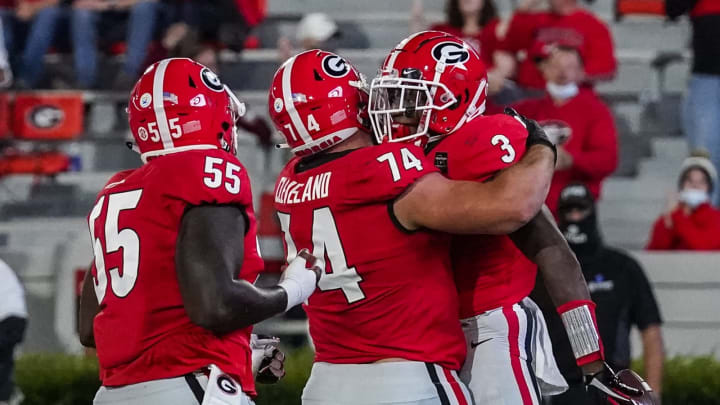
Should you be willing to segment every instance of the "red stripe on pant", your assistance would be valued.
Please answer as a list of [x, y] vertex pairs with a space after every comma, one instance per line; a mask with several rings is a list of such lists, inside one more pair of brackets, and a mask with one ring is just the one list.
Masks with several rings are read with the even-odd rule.
[[452, 374], [449, 370], [443, 367], [443, 371], [446, 378], [451, 387], [456, 399], [457, 399], [459, 405], [469, 405], [467, 400], [462, 389], [459, 384], [461, 384]]
[[521, 395], [523, 405], [534, 405], [528, 383], [525, 379], [521, 365], [519, 343], [519, 320], [511, 305], [503, 308], [503, 312], [508, 324], [508, 336], [510, 355], [511, 365], [513, 373]]

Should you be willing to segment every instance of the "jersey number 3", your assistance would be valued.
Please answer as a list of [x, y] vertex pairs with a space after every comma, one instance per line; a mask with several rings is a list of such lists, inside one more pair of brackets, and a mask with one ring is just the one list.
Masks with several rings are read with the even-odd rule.
[[[106, 197], [102, 196], [94, 206], [88, 220], [92, 240], [97, 276], [94, 288], [99, 303], [101, 303], [106, 293], [109, 273], [112, 291], [117, 297], [122, 298], [128, 295], [135, 285], [138, 273], [140, 240], [137, 233], [131, 228], [118, 229], [119, 218], [122, 211], [135, 209], [139, 203], [143, 190], [139, 189], [107, 195], [108, 202], [104, 220], [105, 247], [103, 247], [100, 239], [96, 237], [96, 221], [101, 217]], [[116, 252], [122, 248], [122, 273], [119, 267], [108, 269], [106, 274], [105, 263], [105, 254], [110, 254]]]
[[507, 153], [501, 157], [502, 161], [507, 164], [512, 163], [515, 159], [516, 153], [509, 140], [505, 135], [499, 134], [494, 136], [491, 140], [492, 146], [498, 146], [499, 144], [501, 150]]
[[[317, 264], [323, 271], [318, 286], [322, 291], [341, 289], [349, 305], [362, 300], [366, 297], [360, 286], [362, 279], [353, 266], [348, 266], [346, 257], [334, 219], [329, 207], [314, 209], [313, 217], [312, 237], [313, 247], [312, 255], [319, 259]], [[278, 212], [279, 219], [287, 247], [287, 260], [289, 261], [297, 256], [297, 248], [290, 234], [290, 214]], [[325, 257], [328, 258], [332, 267], [332, 273], [326, 272]]]

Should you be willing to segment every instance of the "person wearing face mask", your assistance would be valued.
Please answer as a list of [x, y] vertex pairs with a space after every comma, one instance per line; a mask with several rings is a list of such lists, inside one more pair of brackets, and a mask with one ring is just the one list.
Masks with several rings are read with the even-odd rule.
[[594, 198], [599, 198], [602, 181], [614, 171], [618, 162], [617, 131], [610, 110], [600, 99], [591, 88], [579, 86], [585, 76], [582, 58], [576, 49], [565, 43], [547, 44], [534, 48], [533, 54], [547, 82], [544, 95], [540, 98], [527, 100], [513, 106], [518, 112], [539, 122], [544, 127], [552, 129], [551, 133], [560, 133], [556, 170], [546, 203], [553, 213], [557, 214], [557, 201], [563, 187], [572, 182], [581, 182], [586, 183]]
[[710, 198], [717, 183], [717, 171], [709, 159], [702, 157], [690, 157], [685, 160], [681, 168], [678, 184], [678, 195], [669, 202], [667, 211], [660, 216], [654, 224], [647, 250], [720, 250], [720, 211], [711, 205]]
[[[627, 368], [630, 363], [630, 331], [633, 325], [639, 329], [642, 338], [645, 378], [659, 399], [661, 388], [662, 367], [664, 356], [661, 326], [662, 321], [656, 301], [648, 280], [637, 261], [624, 252], [605, 245], [597, 222], [597, 214], [594, 198], [589, 188], [581, 183], [571, 183], [561, 190], [558, 206], [559, 227], [579, 261], [592, 299], [596, 304], [596, 316], [598, 327], [604, 346], [606, 362], [615, 370]], [[595, 398], [589, 397], [582, 383], [582, 373], [575, 363], [570, 344], [564, 331], [562, 322], [544, 287], [544, 283], [540, 277], [531, 296], [538, 303], [546, 319], [552, 342], [555, 359], [560, 370], [570, 387], [566, 393], [545, 399], [545, 405], [594, 405], [599, 403]]]

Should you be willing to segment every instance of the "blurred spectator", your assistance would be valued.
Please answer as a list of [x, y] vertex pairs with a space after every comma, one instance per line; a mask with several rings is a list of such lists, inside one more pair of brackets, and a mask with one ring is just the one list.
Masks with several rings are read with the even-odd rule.
[[685, 160], [681, 168], [678, 184], [679, 193], [669, 199], [667, 211], [660, 216], [654, 224], [647, 248], [651, 250], [720, 250], [720, 211], [710, 204], [710, 196], [717, 184], [717, 172], [711, 161], [703, 157], [691, 157]]
[[[496, 52], [501, 40], [502, 32], [507, 24], [502, 24], [498, 16], [494, 0], [448, 0], [446, 4], [446, 22], [431, 25], [429, 29], [445, 32], [459, 37], [476, 49], [488, 68], [488, 90], [490, 94], [494, 95], [501, 91], [506, 84], [503, 72], [514, 69], [514, 59], [506, 54]], [[428, 28], [424, 21], [422, 0], [415, 0], [411, 13], [411, 32], [421, 31]]]
[[522, 114], [539, 121], [556, 139], [559, 145], [556, 170], [546, 203], [553, 213], [557, 213], [557, 201], [561, 191], [568, 183], [580, 181], [587, 184], [596, 199], [600, 194], [602, 181], [614, 171], [618, 162], [617, 132], [612, 115], [609, 109], [597, 96], [592, 89], [579, 86], [584, 76], [582, 59], [575, 49], [564, 47], [545, 47], [545, 53], [539, 65], [547, 84], [544, 97], [525, 101], [513, 106]]
[[533, 50], [548, 44], [560, 43], [577, 48], [585, 62], [586, 80], [590, 82], [611, 79], [615, 74], [617, 67], [611, 35], [606, 24], [577, 4], [577, 0], [549, 0], [550, 12], [531, 11], [539, 6], [543, 0], [524, 0], [515, 12], [511, 20], [505, 38], [500, 45], [500, 52], [505, 52], [518, 59], [517, 72], [514, 67], [503, 72], [506, 77], [516, 76], [517, 83], [522, 87], [530, 90], [544, 89], [545, 81], [533, 58]]
[[0, 88], [5, 88], [9, 87], [12, 83], [12, 71], [10, 67], [8, 54], [6, 48], [4, 36], [3, 23], [0, 17]]
[[[162, 41], [162, 45], [166, 49], [167, 55], [162, 57], [185, 57], [190, 58], [206, 66], [215, 72], [219, 72], [218, 55], [216, 49], [202, 42], [198, 31], [183, 23], [178, 23], [171, 26], [167, 31]], [[255, 114], [252, 110], [248, 110], [245, 115], [238, 120], [237, 125], [244, 130], [255, 135], [262, 146], [268, 148], [272, 145], [272, 131], [265, 118], [259, 115]]]
[[23, 339], [28, 317], [23, 289], [15, 273], [4, 261], [0, 260], [0, 404], [8, 403], [14, 391], [13, 373], [15, 348]]
[[[593, 301], [597, 304], [596, 313], [598, 326], [603, 343], [606, 361], [615, 370], [629, 368], [631, 359], [630, 332], [633, 325], [639, 329], [642, 340], [644, 368], [646, 380], [659, 397], [661, 389], [664, 353], [661, 326], [662, 322], [658, 306], [648, 279], [639, 264], [631, 257], [622, 251], [605, 246], [597, 222], [595, 203], [591, 192], [584, 184], [574, 183], [563, 189], [559, 203], [559, 226], [579, 261]], [[553, 397], [545, 403], [555, 405], [595, 405], [587, 396], [581, 371], [578, 367], [561, 320], [542, 283], [538, 282], [532, 296], [543, 310], [551, 337], [555, 359], [570, 388], [563, 394]]]
[[[692, 25], [692, 40], [693, 58], [692, 73], [689, 83], [685, 107], [684, 128], [692, 150], [704, 149], [717, 168], [720, 163], [720, 40], [720, 3], [716, 0], [665, 0], [667, 14], [672, 21], [684, 14], [689, 14]], [[716, 204], [720, 202], [717, 191], [714, 199]]]
[[[432, 25], [429, 29], [448, 33], [459, 37], [476, 49], [485, 63], [489, 67], [493, 65], [493, 54], [498, 45], [499, 39], [497, 34], [499, 23], [496, 7], [493, 0], [448, 0], [446, 4], [446, 21]], [[412, 11], [413, 31], [419, 31], [425, 29], [422, 13], [422, 0], [416, 0]]]
[[[332, 52], [336, 51], [337, 47], [337, 41], [340, 35], [340, 32], [336, 23], [331, 17], [323, 13], [309, 13], [304, 15], [298, 24], [296, 32], [296, 44], [303, 50], [320, 49]], [[278, 40], [278, 51], [281, 61], [284, 61], [294, 54], [292, 42], [286, 37], [283, 37]]]
[[86, 88], [92, 88], [97, 84], [98, 66], [98, 33], [107, 31], [120, 20], [127, 18], [125, 62], [113, 85], [117, 90], [126, 90], [131, 87], [139, 74], [145, 60], [148, 46], [153, 37], [159, 8], [158, 0], [74, 0], [72, 4], [71, 21], [71, 32], [74, 54], [75, 68], [79, 85]]
[[[24, 86], [32, 87], [36, 85], [41, 78], [44, 68], [43, 57], [53, 42], [57, 25], [61, 17], [62, 11], [58, 0], [18, 0], [17, 2], [11, 1], [4, 1], [2, 11], [5, 40], [9, 52], [12, 57], [16, 52], [20, 54], [17, 70], [18, 78]], [[22, 51], [19, 48], [20, 41], [13, 35], [19, 26], [25, 26], [27, 33]]]

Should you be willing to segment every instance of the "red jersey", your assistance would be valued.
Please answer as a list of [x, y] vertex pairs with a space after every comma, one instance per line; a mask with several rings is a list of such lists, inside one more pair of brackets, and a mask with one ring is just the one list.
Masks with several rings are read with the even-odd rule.
[[479, 54], [482, 60], [488, 68], [494, 65], [493, 58], [493, 54], [498, 47], [500, 40], [497, 34], [499, 19], [491, 19], [482, 29], [479, 33], [473, 36], [468, 36], [463, 33], [461, 28], [456, 27], [446, 23], [433, 25], [430, 30], [445, 32], [458, 37], [473, 47]]
[[584, 63], [585, 71], [589, 80], [606, 80], [613, 77], [617, 68], [612, 38], [608, 27], [591, 13], [581, 9], [577, 10], [567, 15], [561, 15], [544, 12], [536, 13], [518, 12], [514, 14], [504, 40], [498, 48], [514, 53], [522, 51], [526, 53], [526, 58], [518, 65], [517, 80], [520, 86], [541, 89], [545, 89], [545, 81], [535, 62], [533, 55], [527, 55], [534, 48], [538, 47], [538, 43], [543, 44], [558, 43], [578, 49]]
[[100, 366], [100, 376], [104, 386], [118, 386], [180, 376], [214, 364], [235, 378], [249, 395], [255, 395], [249, 344], [250, 328], [219, 336], [191, 322], [184, 308], [176, 275], [175, 258], [177, 236], [183, 214], [188, 207], [206, 204], [231, 204], [242, 208], [247, 215], [248, 227], [245, 231], [244, 260], [239, 277], [253, 282], [264, 266], [256, 245], [256, 228], [249, 177], [236, 157], [220, 150], [189, 151], [157, 157], [137, 169], [120, 172], [113, 177], [99, 194], [88, 220], [95, 253], [95, 264], [92, 269], [100, 310], [94, 321], [94, 334]]
[[[515, 304], [528, 295], [534, 286], [537, 268], [515, 245], [508, 235], [458, 235], [452, 237], [451, 252], [452, 265], [460, 301], [460, 318], [468, 318], [498, 307]], [[527, 129], [510, 115], [499, 114], [495, 115], [481, 115], [468, 122], [457, 131], [428, 146], [428, 156], [449, 179], [486, 181], [498, 172], [520, 160], [525, 152]]]
[[457, 318], [458, 303], [450, 266], [447, 235], [422, 230], [408, 233], [395, 224], [391, 208], [392, 202], [420, 177], [438, 170], [425, 160], [421, 149], [412, 145], [391, 143], [376, 146], [291, 160], [280, 174], [275, 190], [275, 204], [285, 238], [287, 259], [292, 260], [300, 249], [307, 248], [318, 258], [324, 271], [318, 286], [320, 290], [311, 296], [305, 308], [318, 362], [349, 364], [369, 363], [388, 358], [402, 358], [413, 361], [436, 363], [453, 370], [459, 370], [466, 355], [464, 336]]
[[557, 213], [557, 203], [562, 189], [571, 182], [581, 182], [587, 185], [595, 198], [599, 198], [601, 190], [601, 182], [614, 171], [618, 163], [618, 155], [617, 132], [611, 111], [595, 93], [592, 89], [581, 88], [578, 95], [557, 106], [547, 94], [541, 98], [527, 100], [512, 106], [521, 114], [538, 121], [543, 126], [550, 124], [569, 129], [569, 137], [562, 147], [574, 158], [571, 168], [555, 171], [546, 203], [553, 213]]

